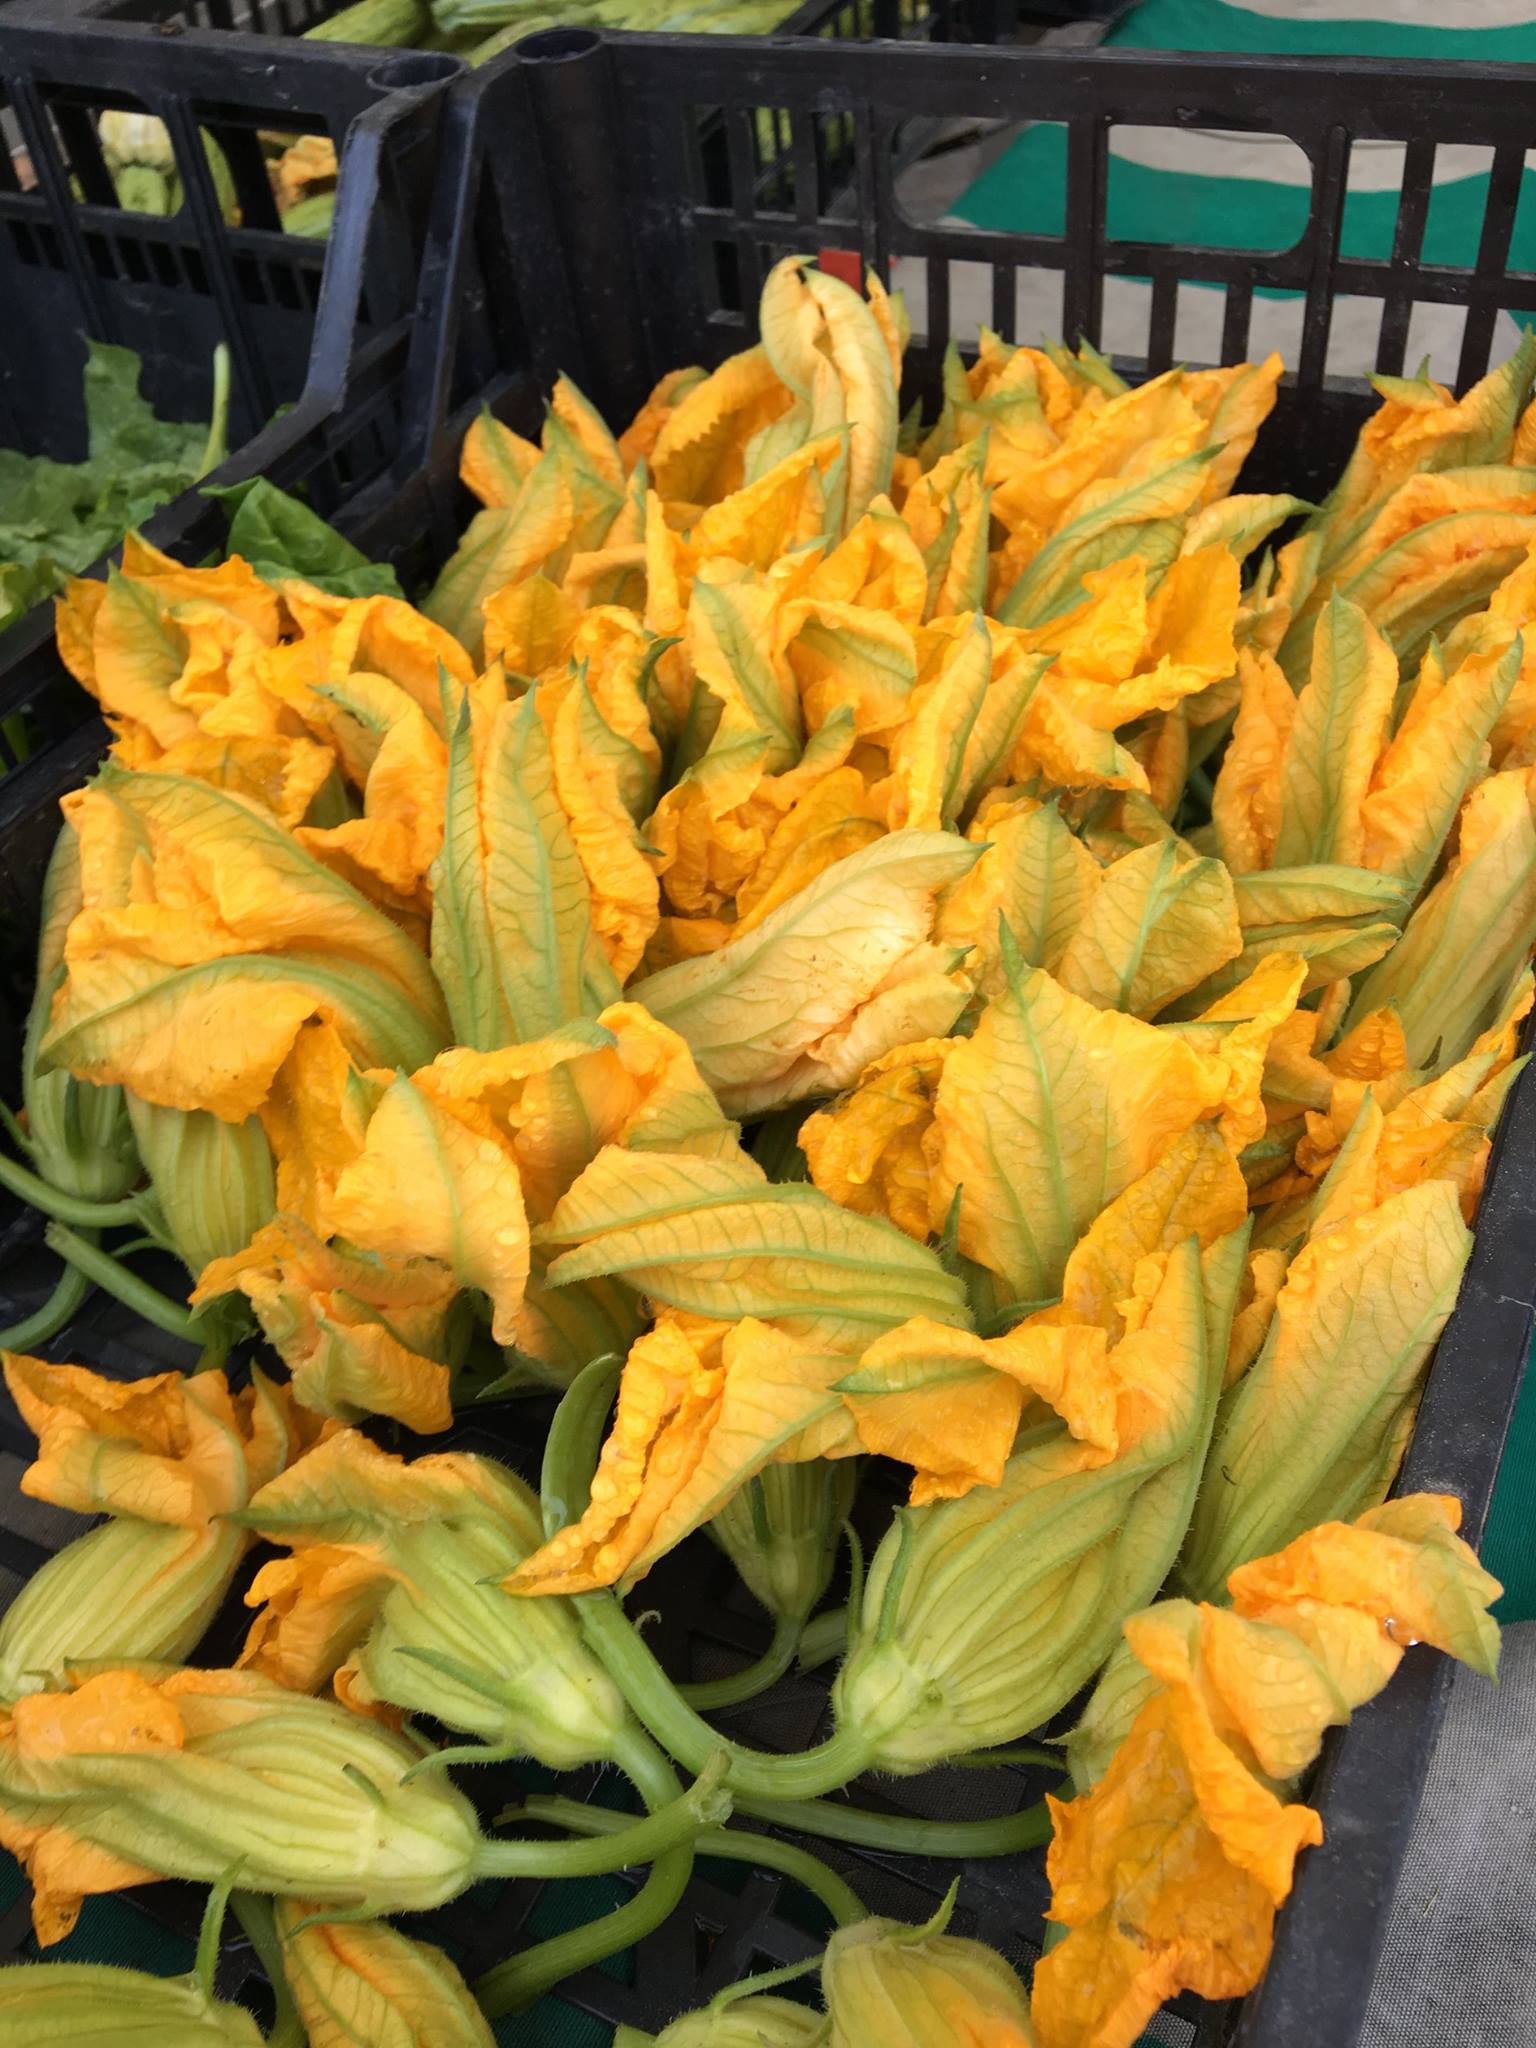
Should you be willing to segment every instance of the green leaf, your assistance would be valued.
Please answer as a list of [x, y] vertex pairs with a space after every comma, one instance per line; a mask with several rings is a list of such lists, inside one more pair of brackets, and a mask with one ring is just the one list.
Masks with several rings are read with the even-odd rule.
[[213, 489], [206, 494], [234, 501], [236, 507], [229, 531], [228, 552], [243, 557], [260, 577], [270, 582], [296, 576], [331, 594], [352, 597], [380, 594], [398, 597], [404, 595], [392, 567], [375, 564], [306, 505], [260, 477], [227, 490]]

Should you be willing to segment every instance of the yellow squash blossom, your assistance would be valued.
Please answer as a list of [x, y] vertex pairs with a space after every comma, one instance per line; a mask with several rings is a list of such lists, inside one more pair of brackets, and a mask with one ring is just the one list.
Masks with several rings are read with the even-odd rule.
[[87, 1370], [3, 1353], [7, 1388], [38, 1440], [38, 1456], [21, 1477], [22, 1492], [71, 1511], [110, 1518], [60, 1550], [28, 1580], [0, 1622], [0, 1699], [40, 1689], [75, 1661], [183, 1657], [196, 1645], [226, 1593], [250, 1539], [223, 1518], [244, 1506], [254, 1492], [308, 1449], [318, 1424], [256, 1370], [246, 1391], [232, 1395], [223, 1372], [160, 1375], [126, 1384]]
[[822, 1986], [830, 2018], [829, 2048], [858, 2048], [877, 2039], [893, 2048], [1036, 2048], [1024, 1986], [1008, 1963], [985, 1944], [946, 1933], [955, 1895], [954, 1887], [931, 1920], [919, 1928], [876, 1917], [856, 1923], [833, 1934], [822, 1965]]
[[0, 1720], [0, 1842], [23, 1862], [32, 1881], [34, 1930], [45, 1946], [71, 1931], [83, 1897], [166, 1875], [215, 1884], [238, 1862], [245, 1886], [349, 1906], [363, 1900], [381, 1911], [425, 1909], [453, 1896], [471, 1880], [481, 1839], [470, 1804], [440, 1777], [404, 1782], [417, 1753], [409, 1743], [338, 1706], [286, 1691], [248, 1672], [184, 1670], [156, 1678], [114, 1669], [85, 1679], [72, 1690], [25, 1695]]
[[275, 1908], [285, 1979], [312, 2048], [493, 2048], [490, 2028], [459, 1972], [438, 1947], [408, 1938], [382, 1921], [325, 1921], [308, 1902], [283, 1900]]
[[449, 1392], [449, 1314], [459, 1289], [453, 1273], [431, 1259], [412, 1257], [395, 1260], [324, 1242], [294, 1218], [267, 1226], [244, 1251], [206, 1268], [192, 1297], [194, 1306], [237, 1288], [249, 1298], [264, 1331], [291, 1373], [296, 1399], [317, 1412], [347, 1421], [372, 1413], [388, 1415], [423, 1433], [448, 1428], [452, 1414]]
[[[40, 1058], [98, 1082], [121, 1080], [149, 1101], [238, 1121], [258, 1111], [301, 1026], [316, 1015], [332, 1023], [362, 1065], [423, 1064], [447, 1035], [447, 1018], [437, 986], [418, 949], [380, 911], [312, 859], [269, 817], [222, 791], [179, 777], [110, 768], [68, 804], [81, 847], [85, 900], [65, 939], [66, 974]], [[132, 865], [117, 868], [126, 886], [98, 902], [92, 886], [113, 845], [133, 847]]]
[[664, 970], [633, 986], [633, 995], [689, 1043], [703, 1077], [730, 1114], [758, 1114], [813, 1093], [832, 1093], [893, 1045], [945, 1031], [966, 1003], [970, 984], [955, 971], [955, 953], [930, 941], [935, 894], [974, 864], [978, 849], [944, 834], [898, 831], [834, 864], [750, 931], [712, 954]]
[[74, 2048], [118, 2048], [137, 2037], [166, 2044], [166, 2048], [262, 2048], [262, 2036], [253, 2017], [243, 2007], [218, 2001], [195, 1978], [163, 1979], [132, 1969], [100, 1964], [50, 1962], [15, 1964], [0, 1968], [0, 2041], [13, 2048], [54, 2040], [71, 2042]]
[[1416, 1494], [1373, 1510], [1351, 1524], [1328, 1522], [1300, 1536], [1281, 1552], [1241, 1568], [1229, 1581], [1233, 1609], [1170, 1600], [1130, 1619], [1125, 1637], [1151, 1691], [1118, 1659], [1103, 1747], [1121, 1734], [1086, 1794], [1069, 1802], [1050, 1800], [1056, 1831], [1048, 1856], [1053, 1918], [1071, 1930], [1036, 1967], [1031, 2008], [1041, 2048], [1129, 2048], [1160, 2004], [1183, 1988], [1214, 1998], [1240, 1997], [1257, 1983], [1268, 1957], [1275, 1911], [1289, 1893], [1296, 1854], [1323, 1838], [1318, 1814], [1285, 1798], [1285, 1785], [1314, 1759], [1327, 1726], [1344, 1721], [1387, 1682], [1410, 1641], [1430, 1642], [1491, 1676], [1496, 1668], [1497, 1631], [1486, 1610], [1500, 1589], [1456, 1536], [1460, 1505], [1444, 1497]]
[[455, 1453], [402, 1461], [347, 1430], [322, 1447], [311, 1470], [281, 1476], [255, 1496], [241, 1520], [292, 1552], [263, 1566], [246, 1597], [258, 1609], [239, 1664], [302, 1692], [331, 1684], [349, 1707], [386, 1717], [425, 1713], [505, 1754], [530, 1754], [555, 1770], [614, 1757], [629, 1722], [621, 1695], [582, 1643], [576, 1615], [560, 1601], [512, 1601], [494, 1582], [539, 1546], [543, 1532], [536, 1499], [516, 1477], [488, 1459]]

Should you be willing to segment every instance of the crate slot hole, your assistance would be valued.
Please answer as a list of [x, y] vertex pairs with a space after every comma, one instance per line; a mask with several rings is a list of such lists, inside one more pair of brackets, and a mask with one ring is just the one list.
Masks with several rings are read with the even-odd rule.
[[911, 119], [897, 125], [890, 144], [895, 214], [910, 227], [941, 227], [958, 239], [969, 229], [1060, 238], [1065, 232], [1066, 127], [1058, 122], [1003, 122], [957, 115]]
[[1108, 128], [1105, 233], [1112, 240], [1220, 250], [1241, 249], [1273, 256], [1294, 251], [1307, 234], [1314, 170], [1306, 153], [1290, 137], [1275, 132], [1116, 124]]

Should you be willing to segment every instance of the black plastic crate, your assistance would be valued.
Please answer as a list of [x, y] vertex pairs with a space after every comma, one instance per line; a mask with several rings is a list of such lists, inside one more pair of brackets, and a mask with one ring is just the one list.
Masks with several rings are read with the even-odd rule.
[[[1003, 41], [1014, 32], [1022, 12], [1043, 23], [1096, 14], [1096, 7], [1076, 5], [1076, 0], [802, 0], [798, 6], [784, 0], [784, 17], [773, 33], [788, 36], [826, 35], [851, 40], [912, 37], [985, 43]], [[296, 37], [332, 19], [350, 0], [50, 0], [56, 11], [87, 16]]]
[[[1536, 278], [1507, 265], [1529, 123], [1525, 72], [1356, 62], [1329, 66], [1156, 56], [583, 36], [555, 31], [463, 82], [450, 94], [419, 323], [403, 398], [408, 439], [401, 466], [348, 501], [337, 523], [419, 589], [456, 541], [466, 506], [455, 475], [462, 431], [483, 401], [525, 432], [537, 428], [542, 390], [564, 368], [618, 421], [665, 368], [720, 359], [749, 340], [760, 278], [787, 251], [841, 250], [884, 272], [898, 259], [918, 267], [912, 386], [931, 399], [951, 329], [951, 266], [984, 266], [996, 327], [1013, 336], [1016, 275], [1029, 266], [1059, 275], [1066, 337], [1097, 339], [1106, 279], [1150, 278], [1148, 333], [1130, 373], [1168, 365], [1179, 286], [1201, 282], [1224, 290], [1223, 360], [1244, 355], [1255, 291], [1292, 290], [1302, 295], [1302, 350], [1245, 483], [1306, 489], [1336, 476], [1371, 395], [1324, 378], [1330, 312], [1345, 293], [1381, 302], [1380, 368], [1401, 371], [1410, 310], [1417, 301], [1466, 307], [1462, 381], [1487, 368], [1498, 312], [1532, 304]], [[1386, 1694], [1329, 1741], [1312, 1788], [1329, 1840], [1303, 1857], [1264, 1985], [1237, 2010], [1181, 2004], [1157, 2023], [1174, 2048], [1353, 2048], [1450, 1673], [1443, 1660], [1414, 1651]], [[1402, 1483], [1458, 1494], [1472, 1539], [1480, 1534], [1536, 1313], [1529, 1247], [1536, 1196], [1536, 1079], [1525, 1075], [1507, 1105], [1458, 1308], [1440, 1344]], [[1106, 134], [1113, 122], [1271, 131], [1295, 139], [1315, 167], [1309, 226], [1297, 246], [1274, 255], [1112, 241], [1105, 230]], [[1064, 122], [1069, 129], [1069, 234], [998, 234], [911, 216], [900, 200], [903, 125], [931, 119]], [[813, 1940], [771, 1877], [728, 1893], [710, 1870], [697, 1880], [682, 1914], [639, 1949], [632, 1983], [592, 1972], [560, 1993], [581, 2011], [653, 2025], [745, 1970], [804, 1953]], [[661, 1653], [676, 1676], [717, 1676], [725, 1645], [751, 1655], [766, 1636], [705, 1544], [693, 1541], [646, 1580], [643, 1599], [662, 1610]], [[1420, 264], [1423, 185], [1439, 143], [1481, 144], [1493, 153], [1485, 230], [1464, 268]], [[1351, 144], [1374, 137], [1405, 141], [1411, 173], [1391, 259], [1369, 263], [1340, 255], [1338, 229]], [[959, 1924], [1023, 1961], [1046, 1894], [1039, 1857], [965, 1867]], [[49, 788], [0, 785], [0, 903], [24, 936], [66, 775], [60, 758]], [[860, 1792], [916, 1812], [994, 1811], [1035, 1797], [1038, 1778], [950, 1771]], [[873, 1907], [916, 1916], [954, 1874], [953, 1866], [825, 1848]], [[805, 1743], [823, 1711], [824, 1686], [795, 1679], [730, 1718], [733, 1733], [769, 1749]], [[98, 1311], [74, 1352], [120, 1370], [164, 1360], [163, 1343], [110, 1306]], [[481, 1959], [515, 1940], [517, 1904], [504, 1914], [445, 1909], [438, 1936]], [[751, 142], [764, 109], [784, 124], [797, 172], [792, 189], [765, 190]], [[854, 192], [832, 189], [818, 152], [823, 123], [844, 122], [859, 144]], [[505, 1410], [476, 1422], [524, 1469], [539, 1436], [539, 1414]], [[697, 141], [700, 103], [724, 110], [728, 186]], [[101, 734], [85, 726], [72, 744], [74, 772], [85, 773]], [[159, 1914], [176, 1895], [158, 1887], [143, 1902]]]
[[[455, 59], [417, 53], [384, 54], [325, 44], [283, 46], [113, 22], [61, 26], [30, 0], [11, 0], [0, 23], [0, 297], [7, 309], [0, 344], [0, 445], [69, 462], [86, 455], [81, 377], [88, 338], [127, 346], [142, 358], [142, 389], [163, 418], [207, 420], [215, 344], [227, 340], [233, 366], [225, 483], [262, 472], [289, 479], [328, 509], [398, 456], [398, 390], [417, 290], [438, 120]], [[52, 656], [52, 603], [40, 605], [0, 636], [0, 718], [23, 717], [0, 729], [0, 776], [63, 738], [80, 721], [85, 703]], [[326, 134], [345, 162], [334, 233], [324, 242], [282, 232], [258, 136], [270, 129]], [[96, 114], [110, 108], [147, 112], [165, 123], [186, 193], [179, 212], [157, 217], [120, 206], [96, 136]], [[209, 501], [190, 491], [155, 513], [145, 530], [160, 546], [206, 547], [219, 537]], [[240, 198], [241, 225], [226, 225], [200, 138], [206, 134], [222, 149]]]

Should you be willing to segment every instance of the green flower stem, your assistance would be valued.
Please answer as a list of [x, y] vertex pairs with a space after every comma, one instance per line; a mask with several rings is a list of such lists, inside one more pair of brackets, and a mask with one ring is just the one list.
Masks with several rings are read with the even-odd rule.
[[[488, 2018], [493, 2020], [527, 2009], [557, 1983], [634, 1945], [664, 1922], [679, 1905], [692, 1875], [695, 1843], [689, 1839], [657, 1857], [644, 1884], [628, 1901], [601, 1919], [545, 1940], [511, 1957], [477, 1980], [472, 1990]], [[640, 1729], [626, 1730], [614, 1743], [613, 1761], [628, 1775], [652, 1813], [662, 1809], [679, 1795], [677, 1779], [665, 1757]]]
[[305, 2048], [307, 2033], [299, 2016], [289, 1988], [283, 1963], [282, 1944], [277, 1932], [272, 1902], [266, 1896], [237, 1891], [231, 1897], [232, 1908], [263, 1969], [273, 1993], [276, 2011], [275, 2026], [266, 2041], [266, 2048]]
[[197, 474], [198, 478], [206, 476], [226, 459], [228, 438], [228, 417], [231, 377], [231, 360], [228, 345], [220, 341], [213, 353], [213, 388], [208, 435], [201, 455]]
[[846, 1649], [849, 1625], [849, 1610], [845, 1607], [827, 1611], [813, 1618], [803, 1630], [797, 1649], [797, 1668], [804, 1673], [841, 1657]]
[[122, 1265], [112, 1255], [61, 1222], [50, 1223], [45, 1232], [45, 1243], [86, 1277], [160, 1329], [195, 1346], [201, 1346], [205, 1335], [203, 1321]]
[[[673, 1758], [697, 1776], [722, 1748], [728, 1759], [731, 1791], [778, 1799], [809, 1799], [844, 1786], [873, 1762], [868, 1744], [855, 1732], [841, 1729], [814, 1751], [781, 1756], [752, 1751], [726, 1741], [686, 1703], [611, 1594], [603, 1592], [578, 1596], [572, 1601], [586, 1639], [642, 1723]], [[542, 1469], [542, 1495], [547, 1535], [579, 1518], [587, 1502], [604, 1424], [620, 1368], [618, 1360], [602, 1359], [584, 1369], [563, 1398], [551, 1424]]]
[[30, 1316], [0, 1332], [0, 1348], [25, 1352], [34, 1350], [63, 1330], [84, 1304], [91, 1291], [91, 1281], [76, 1266], [66, 1263], [58, 1281], [46, 1302]]
[[771, 1644], [761, 1657], [737, 1672], [716, 1680], [678, 1685], [677, 1692], [689, 1707], [700, 1713], [723, 1710], [754, 1699], [778, 1681], [792, 1665], [801, 1638], [802, 1622], [797, 1616], [778, 1616], [776, 1620]]
[[733, 1792], [767, 1798], [805, 1801], [841, 1788], [873, 1764], [873, 1752], [859, 1732], [841, 1728], [816, 1749], [784, 1756], [750, 1750], [725, 1740], [681, 1699], [669, 1678], [611, 1594], [580, 1595], [574, 1602], [587, 1642], [604, 1665], [641, 1722], [684, 1768], [698, 1774], [711, 1755], [723, 1749], [729, 1761], [728, 1782]]
[[967, 1752], [948, 1760], [948, 1767], [971, 1770], [986, 1770], [1013, 1765], [1043, 1766], [1054, 1770], [1062, 1776], [1068, 1775], [1065, 1760], [1060, 1751], [1029, 1744], [1017, 1744], [1004, 1747]]
[[901, 1815], [876, 1814], [828, 1800], [795, 1801], [758, 1798], [744, 1793], [734, 1802], [743, 1813], [777, 1826], [813, 1833], [861, 1847], [907, 1854], [958, 1858], [1003, 1856], [1036, 1848], [1051, 1838], [1051, 1823], [1043, 1801], [1014, 1815], [980, 1821], [946, 1822]]
[[96, 1202], [66, 1193], [26, 1167], [0, 1153], [0, 1183], [27, 1205], [60, 1222], [84, 1228], [105, 1228], [134, 1223], [140, 1219], [140, 1209], [134, 1197], [112, 1202]]
[[[866, 1916], [866, 1909], [851, 1888], [839, 1875], [807, 1850], [770, 1836], [713, 1826], [701, 1830], [694, 1846], [698, 1854], [744, 1863], [790, 1877], [824, 1904], [838, 1927], [849, 1925]], [[527, 1817], [574, 1832], [613, 1834], [626, 1823], [622, 1814], [557, 1796], [539, 1796], [529, 1799], [523, 1810]]]
[[726, 1759], [718, 1755], [688, 1790], [637, 1821], [620, 1818], [621, 1826], [606, 1838], [577, 1841], [548, 1842], [495, 1840], [486, 1842], [476, 1858], [477, 1876], [564, 1878], [597, 1876], [651, 1862], [676, 1845], [690, 1843], [703, 1826], [720, 1824], [730, 1813], [730, 1798], [721, 1789]]
[[[7, 1104], [0, 1100], [0, 1127], [25, 1158], [36, 1159], [36, 1148], [30, 1136]], [[0, 721], [0, 729], [9, 729], [10, 721]], [[18, 751], [18, 758], [24, 758]]]

